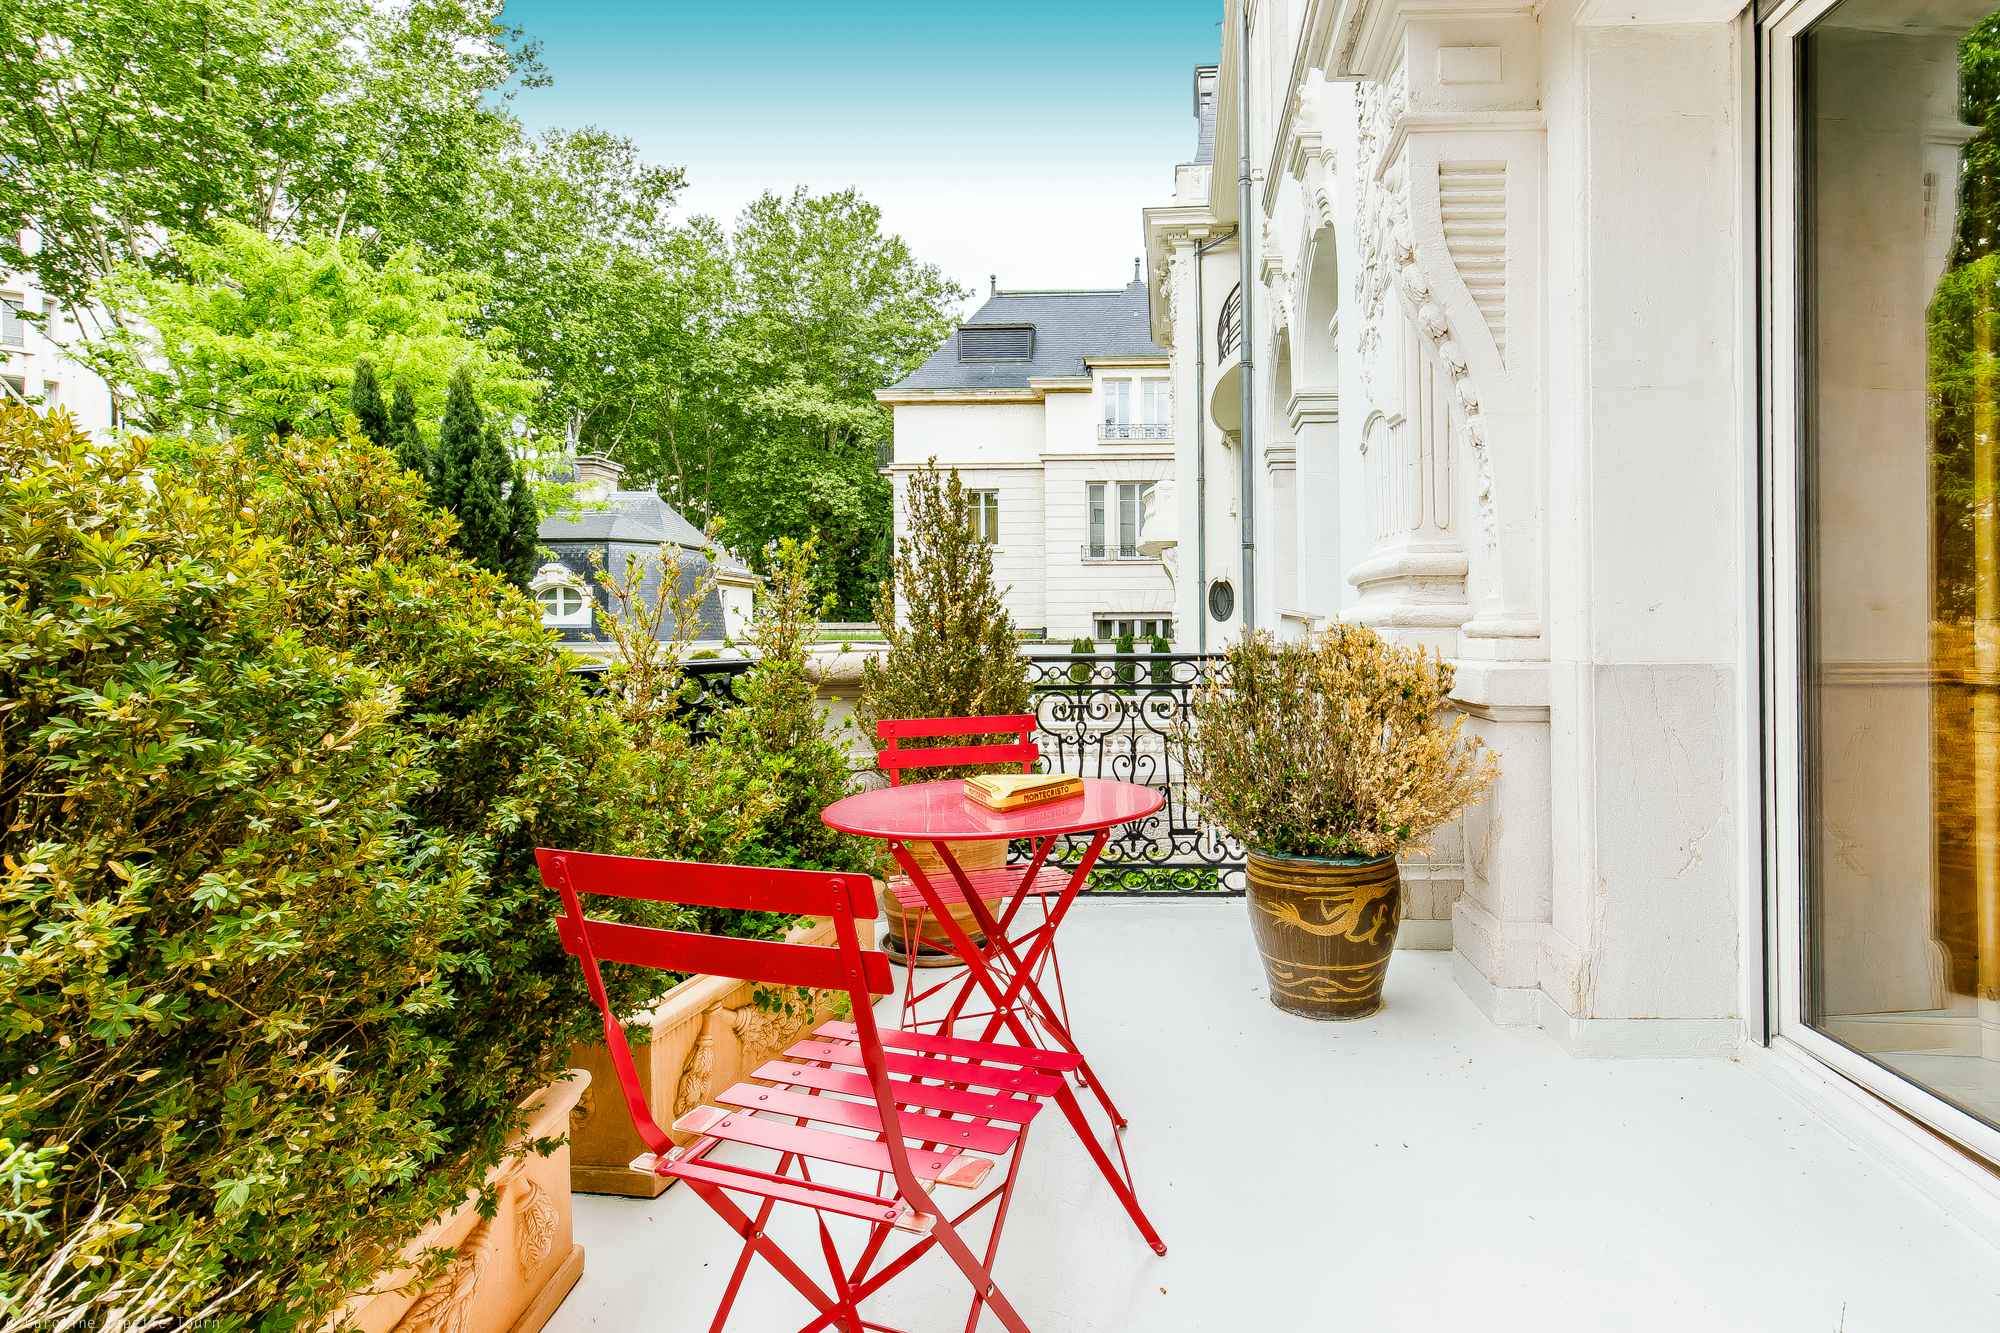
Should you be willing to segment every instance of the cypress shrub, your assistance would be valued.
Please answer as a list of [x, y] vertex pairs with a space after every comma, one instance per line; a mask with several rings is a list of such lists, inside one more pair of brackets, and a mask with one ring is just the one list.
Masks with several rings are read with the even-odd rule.
[[372, 361], [364, 358], [357, 361], [350, 396], [350, 409], [356, 421], [356, 428], [363, 438], [380, 447], [390, 447], [392, 434], [389, 410], [383, 399]]
[[1135, 651], [1135, 637], [1129, 633], [1119, 635], [1115, 642], [1115, 652], [1121, 659], [1114, 668], [1114, 674], [1118, 684], [1127, 686], [1135, 684], [1137, 679], [1137, 664], [1128, 659]]
[[[911, 474], [891, 579], [882, 584], [875, 615], [889, 647], [881, 659], [866, 661], [856, 719], [871, 746], [879, 720], [1019, 714], [1031, 711], [1027, 667], [992, 573], [992, 549], [977, 532], [957, 470], [938, 470], [934, 459], [929, 467]], [[975, 766], [924, 771], [926, 778], [941, 779], [984, 771]], [[975, 743], [988, 737], [942, 737], [948, 745]]]
[[[1094, 667], [1093, 663], [1085, 661], [1075, 661], [1070, 665], [1068, 674], [1072, 683], [1080, 686], [1089, 684]], [[1087, 637], [1079, 637], [1072, 640], [1071, 646], [1072, 654], [1079, 657], [1094, 656], [1096, 648], [1095, 640]]]
[[[1159, 685], [1171, 684], [1172, 678], [1172, 663], [1160, 661], [1152, 663], [1150, 667], [1150, 676], [1153, 683]], [[1149, 640], [1149, 651], [1154, 654], [1169, 654], [1173, 651], [1171, 641], [1163, 635], [1152, 635]]]

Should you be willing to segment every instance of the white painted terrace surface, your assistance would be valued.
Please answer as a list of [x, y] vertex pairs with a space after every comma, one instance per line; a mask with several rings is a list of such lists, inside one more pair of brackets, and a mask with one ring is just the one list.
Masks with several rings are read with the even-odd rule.
[[[1058, 1116], [1037, 1121], [995, 1275], [1037, 1333], [1311, 1330], [1741, 1330], [1745, 1333], [1992, 1333], [2000, 1328], [2000, 1251], [1818, 1118], [1783, 1085], [1738, 1060], [1577, 1060], [1539, 1031], [1493, 1027], [1452, 983], [1449, 954], [1403, 951], [1393, 960], [1383, 1012], [1355, 1024], [1311, 1024], [1269, 1007], [1240, 899], [1203, 902], [1082, 901], [1062, 930], [1064, 969], [1079, 1039], [1133, 1122], [1126, 1138], [1144, 1200], [1171, 1249], [1163, 1260], [1146, 1249]], [[679, 1187], [652, 1201], [578, 1196], [575, 1232], [588, 1253], [585, 1273], [549, 1330], [705, 1330], [740, 1244], [698, 1197]], [[864, 1306], [866, 1316], [915, 1333], [962, 1329], [969, 1297], [959, 1273], [936, 1251]], [[749, 1333], [797, 1329], [811, 1310], [759, 1262], [728, 1326]], [[801, 1211], [785, 1209], [793, 1253], [818, 1275], [816, 1234]], [[835, 1230], [850, 1258], [859, 1240]]]

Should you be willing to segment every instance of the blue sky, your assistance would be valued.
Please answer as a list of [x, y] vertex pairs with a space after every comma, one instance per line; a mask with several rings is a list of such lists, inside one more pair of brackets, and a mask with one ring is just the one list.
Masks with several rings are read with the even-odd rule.
[[927, 0], [774, 0], [731, 7], [669, 0], [507, 0], [505, 18], [538, 39], [555, 86], [520, 93], [514, 108], [531, 129], [594, 124], [631, 136], [650, 159], [688, 170], [687, 208], [727, 219], [763, 189], [857, 187], [884, 210], [885, 225], [905, 236], [918, 254], [984, 294], [990, 272], [1006, 287], [1112, 287], [1129, 280], [1142, 243], [1139, 208], [1170, 199], [1173, 165], [1192, 156], [1191, 70], [1216, 52], [1222, 0]]

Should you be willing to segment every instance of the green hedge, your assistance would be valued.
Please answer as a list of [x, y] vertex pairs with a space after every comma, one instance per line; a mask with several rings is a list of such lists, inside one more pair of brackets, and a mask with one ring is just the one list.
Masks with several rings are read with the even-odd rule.
[[[597, 1029], [576, 966], [559, 948], [531, 854], [536, 843], [697, 856], [729, 855], [758, 838], [745, 793], [772, 779], [753, 760], [673, 748], [664, 760], [582, 692], [524, 596], [447, 553], [449, 526], [384, 452], [352, 441], [162, 449], [90, 438], [15, 408], [0, 413], [0, 1186], [0, 1306], [64, 1243], [78, 1247], [63, 1291], [81, 1300], [131, 1275], [164, 1275], [183, 1312], [222, 1296], [216, 1327], [311, 1328], [519, 1140], [518, 1099], [560, 1071], [569, 1045]], [[639, 969], [611, 969], [621, 1004], [638, 1005], [671, 980]], [[646, 906], [637, 919], [685, 924], [683, 909]], [[708, 921], [726, 928], [775, 930], [773, 920]]]

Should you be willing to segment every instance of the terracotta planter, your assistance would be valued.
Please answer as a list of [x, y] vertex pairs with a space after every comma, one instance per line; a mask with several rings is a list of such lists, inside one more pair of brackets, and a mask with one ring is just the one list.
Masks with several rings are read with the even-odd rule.
[[[836, 997], [816, 992], [811, 1010], [771, 1011], [756, 1006], [753, 984], [730, 978], [697, 975], [675, 986], [646, 1016], [649, 1036], [631, 1040], [639, 1083], [656, 1120], [663, 1126], [744, 1078], [815, 1025], [836, 1015]], [[594, 1082], [571, 1120], [568, 1167], [571, 1187], [579, 1192], [656, 1198], [673, 1181], [630, 1167], [632, 1161], [648, 1151], [632, 1128], [606, 1048], [600, 1042], [574, 1047], [571, 1063], [589, 1071]], [[795, 929], [788, 937], [794, 942], [829, 946], [835, 941], [831, 922], [821, 921]], [[693, 1136], [674, 1134], [677, 1143]]]
[[[1007, 843], [1002, 840], [955, 840], [945, 843], [961, 870], [968, 872], [998, 868], [1006, 863]], [[932, 913], [923, 912], [919, 936], [918, 967], [956, 966], [959, 960], [950, 948], [948, 930]], [[902, 963], [906, 912], [885, 885], [877, 892], [884, 916], [881, 945], [894, 961]], [[913, 860], [936, 883], [950, 880], [950, 875], [930, 843], [913, 842], [908, 845]], [[985, 942], [970, 908], [961, 902], [948, 905], [951, 915], [976, 944]]]
[[1269, 982], [1271, 1002], [1284, 1011], [1321, 1020], [1361, 1018], [1380, 1008], [1382, 987], [1401, 917], [1401, 885], [1395, 858], [1341, 859], [1271, 856], [1253, 850], [1247, 853], [1247, 887], [1253, 931]]
[[[413, 1285], [414, 1266], [384, 1274], [368, 1292], [351, 1297], [330, 1327], [374, 1333], [533, 1333], [543, 1327], [581, 1275], [585, 1251], [573, 1242], [569, 1149], [561, 1148], [546, 1157], [529, 1152], [505, 1159], [486, 1178], [500, 1200], [494, 1217], [482, 1220], [474, 1205], [476, 1195], [418, 1235], [402, 1251], [412, 1263], [427, 1248], [452, 1248], [457, 1252], [439, 1279], [420, 1290]], [[572, 1109], [591, 1086], [591, 1074], [572, 1069], [573, 1078], [549, 1085], [522, 1104], [529, 1112], [528, 1134], [532, 1139], [565, 1135]]]

